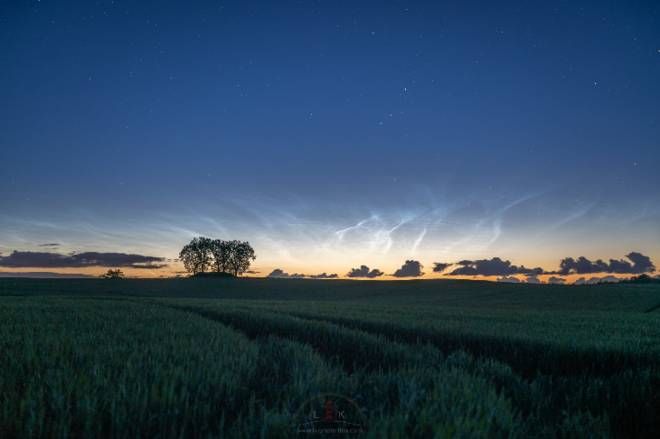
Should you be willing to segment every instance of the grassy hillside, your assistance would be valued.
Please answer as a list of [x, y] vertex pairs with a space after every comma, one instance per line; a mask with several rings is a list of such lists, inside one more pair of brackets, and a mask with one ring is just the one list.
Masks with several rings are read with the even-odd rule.
[[461, 281], [376, 282], [251, 279], [107, 280], [49, 280], [1, 279], [0, 290], [0, 437], [31, 436], [162, 436], [290, 437], [299, 430], [301, 413], [317, 398], [332, 394], [353, 402], [365, 437], [658, 437], [660, 432], [660, 311], [651, 311], [660, 301], [658, 285], [540, 286]]

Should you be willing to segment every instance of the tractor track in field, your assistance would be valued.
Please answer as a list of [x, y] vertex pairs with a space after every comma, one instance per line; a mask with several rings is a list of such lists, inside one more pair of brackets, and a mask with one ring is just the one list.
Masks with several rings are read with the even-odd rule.
[[[293, 311], [275, 310], [273, 312], [315, 322], [327, 322], [338, 326], [379, 336], [395, 342], [411, 345], [429, 343], [446, 355], [458, 351], [464, 351], [478, 358], [495, 360], [508, 365], [516, 373], [526, 378], [533, 378], [540, 373], [557, 376], [570, 376], [593, 375], [605, 377], [614, 375], [628, 369], [650, 367], [656, 369], [660, 368], [660, 362], [656, 355], [641, 355], [630, 359], [630, 353], [625, 354], [614, 351], [596, 351], [586, 350], [580, 352], [562, 349], [546, 343], [521, 341], [496, 336], [461, 334], [451, 334], [446, 332], [426, 333], [414, 331], [384, 322], [359, 321], [352, 318], [332, 317]], [[590, 359], [591, 368], [576, 367], [575, 361], [585, 362]], [[503, 351], [509, 348], [509, 352]], [[500, 347], [504, 344], [505, 348]]]
[[[446, 355], [458, 351], [463, 351], [481, 359], [492, 359], [509, 366], [517, 374], [527, 379], [533, 378], [539, 373], [557, 376], [578, 376], [587, 374], [605, 377], [619, 373], [627, 369], [650, 368], [657, 370], [660, 366], [658, 358], [652, 355], [642, 355], [634, 357], [614, 351], [585, 351], [564, 350], [546, 343], [514, 340], [496, 336], [417, 331], [385, 322], [378, 322], [342, 317], [337, 317], [286, 310], [272, 309], [247, 305], [235, 308], [231, 311], [249, 312], [253, 311], [266, 313], [272, 315], [283, 315], [304, 321], [334, 325], [338, 330], [355, 331], [407, 346], [430, 344]], [[131, 297], [111, 298], [106, 296], [105, 300], [117, 300], [161, 306], [172, 309], [194, 313], [200, 316], [229, 326], [252, 339], [263, 338], [266, 334], [243, 326], [238, 328], [235, 322], [229, 322], [227, 316], [223, 317], [221, 313], [198, 306], [174, 304], [151, 298], [145, 300]], [[329, 356], [324, 352], [322, 346], [315, 345], [307, 338], [293, 331], [280, 332], [271, 334], [308, 345], [325, 358], [332, 358], [335, 362], [339, 355]], [[645, 311], [650, 313], [660, 308], [659, 304]], [[349, 371], [353, 369], [348, 360], [343, 361]], [[588, 363], [590, 367], [578, 367]]]
[[[103, 298], [174, 310], [207, 319], [243, 335], [251, 341], [259, 343], [269, 336], [293, 342], [313, 351], [329, 366], [350, 375], [356, 373], [403, 372], [407, 366], [440, 373], [446, 369], [438, 363], [434, 353], [450, 353], [465, 350], [478, 361], [455, 359], [448, 361], [449, 366], [464, 370], [466, 374], [484, 378], [500, 393], [511, 400], [515, 408], [527, 417], [527, 395], [533, 395], [532, 390], [549, 380], [554, 384], [545, 389], [542, 397], [554, 397], [552, 388], [558, 386], [576, 387], [611, 379], [609, 403], [603, 406], [603, 413], [612, 419], [613, 426], [624, 430], [632, 418], [635, 431], [657, 432], [660, 428], [657, 423], [642, 426], [635, 417], [641, 413], [648, 419], [660, 409], [660, 398], [647, 396], [660, 395], [660, 360], [648, 361], [642, 357], [629, 357], [625, 352], [588, 350], [576, 351], [569, 347], [554, 346], [495, 336], [481, 336], [477, 334], [444, 333], [386, 320], [360, 320], [358, 316], [349, 317], [324, 315], [320, 312], [313, 313], [262, 306], [223, 304], [220, 300], [216, 305], [189, 304], [156, 298]], [[647, 393], [629, 395], [631, 389], [648, 389]], [[496, 363], [511, 367], [504, 374]], [[568, 407], [557, 399], [557, 410]], [[615, 375], [626, 375], [629, 370], [635, 380]], [[649, 380], [644, 378], [647, 371], [654, 376]], [[493, 359], [496, 365], [485, 360]], [[615, 401], [625, 401], [623, 406]], [[644, 385], [629, 385], [639, 382]]]
[[660, 303], [659, 303], [644, 311], [644, 313], [651, 313], [655, 311], [660, 309]]
[[[427, 365], [433, 365], [431, 358], [427, 358], [428, 351], [418, 352], [408, 344], [394, 341], [380, 335], [366, 332], [329, 322], [308, 320], [276, 312], [262, 310], [258, 312], [271, 315], [267, 317], [286, 316], [294, 320], [299, 324], [299, 328], [286, 328], [284, 324], [280, 325], [274, 325], [271, 320], [268, 330], [263, 330], [267, 325], [260, 327], [254, 327], [240, 317], [241, 313], [246, 314], [255, 309], [246, 308], [225, 312], [200, 309], [202, 308], [156, 302], [164, 307], [192, 313], [224, 325], [241, 333], [251, 340], [256, 340], [269, 336], [273, 336], [293, 341], [310, 347], [323, 358], [331, 364], [338, 364], [349, 374], [358, 371], [397, 370], [421, 362]], [[321, 336], [310, 327], [308, 331], [304, 331], [302, 326], [317, 324], [338, 337], [334, 340]], [[358, 340], [372, 348], [373, 358], [366, 358], [363, 351], [355, 350], [355, 342], [351, 348], [350, 343]], [[395, 356], [391, 350], [398, 351]], [[348, 346], [342, 347], [345, 341]]]
[[[240, 332], [252, 340], [271, 335], [287, 339], [309, 346], [326, 360], [336, 363], [341, 363], [347, 372], [352, 373], [357, 368], [348, 354], [339, 350], [330, 353], [324, 346], [299, 330], [290, 329], [286, 330], [271, 327], [272, 332], [267, 332], [231, 318], [232, 314], [256, 312], [274, 316], [281, 315], [314, 325], [319, 323], [329, 325], [339, 331], [345, 331], [349, 334], [365, 334], [379, 340], [383, 340], [393, 344], [410, 348], [430, 345], [445, 355], [460, 351], [466, 352], [478, 359], [484, 360], [491, 359], [510, 367], [513, 372], [526, 380], [532, 380], [540, 374], [561, 377], [597, 376], [605, 378], [633, 369], [650, 368], [658, 371], [660, 365], [658, 359], [652, 356], [643, 356], [635, 357], [614, 351], [597, 351], [585, 350], [581, 352], [536, 342], [525, 342], [493, 336], [422, 332], [382, 322], [361, 321], [349, 318], [335, 317], [284, 310], [276, 310], [259, 307], [243, 306], [227, 311], [206, 310], [202, 307], [167, 303], [149, 299], [148, 303], [192, 313], [220, 323]], [[402, 363], [398, 362], [387, 367], [391, 369], [402, 367]], [[377, 366], [371, 365], [367, 367], [373, 369]]]
[[[248, 306], [226, 311], [226, 316], [219, 315], [224, 311], [206, 310], [194, 307], [166, 304], [161, 305], [194, 313], [218, 322], [244, 334], [251, 339], [258, 339], [262, 335], [268, 334], [296, 342], [310, 347], [329, 364], [343, 368], [346, 373], [365, 371], [369, 372], [402, 370], [407, 365], [421, 367], [436, 367], [430, 356], [431, 350], [442, 352], [437, 340], [427, 340], [409, 331], [408, 343], [401, 337], [392, 337], [392, 331], [379, 331], [377, 325], [366, 331], [364, 323], [338, 318], [323, 318], [319, 315], [302, 317], [303, 313], [292, 313], [254, 308]], [[557, 350], [544, 354], [545, 345], [539, 351], [528, 346], [517, 344], [510, 345], [514, 351], [496, 345], [492, 351], [484, 351], [479, 344], [470, 350], [463, 344], [456, 343], [448, 352], [464, 351], [473, 355], [478, 362], [459, 363], [468, 374], [476, 372], [497, 387], [497, 391], [510, 398], [521, 413], [526, 413], [524, 397], [520, 400], [518, 392], [537, 382], [543, 383], [548, 379], [560, 383], [579, 383], [597, 378], [618, 382], [622, 373], [630, 371], [644, 377], [644, 369], [653, 366], [654, 374], [658, 374], [657, 359], [653, 365], [642, 362], [621, 362], [621, 355], [610, 358], [587, 350], [581, 356], [569, 349], [564, 351]], [[384, 350], [403, 346], [401, 354], [417, 353], [416, 357], [404, 355], [399, 358], [388, 356], [379, 357], [367, 367], [356, 368], [353, 360], [358, 357], [363, 367], [364, 351], [360, 351], [353, 358], [350, 344], [357, 339], [347, 340], [346, 350], [342, 349], [345, 340], [341, 336], [351, 334], [367, 335], [365, 341], [379, 341], [378, 347]], [[314, 337], [314, 327], [336, 328], [338, 337], [339, 348], [324, 346], [323, 339]], [[646, 400], [642, 403], [633, 399], [630, 404], [643, 404], [643, 410], [655, 412], [660, 406], [660, 399]], [[631, 416], [634, 411], [619, 413], [617, 408], [604, 412], [618, 423]], [[489, 359], [510, 367], [510, 372], [500, 381], [501, 375], [493, 369]], [[259, 313], [263, 315], [266, 332], [249, 327], [259, 320]], [[277, 316], [297, 322], [297, 327], [290, 326], [287, 330], [285, 324], [277, 325]], [[627, 399], [626, 391], [624, 387], [615, 389], [614, 400]], [[660, 394], [660, 381], [653, 380], [648, 394]], [[242, 314], [244, 320], [232, 319], [232, 314]], [[561, 363], [572, 359], [573, 363]], [[378, 356], [379, 352], [373, 351], [374, 356]]]

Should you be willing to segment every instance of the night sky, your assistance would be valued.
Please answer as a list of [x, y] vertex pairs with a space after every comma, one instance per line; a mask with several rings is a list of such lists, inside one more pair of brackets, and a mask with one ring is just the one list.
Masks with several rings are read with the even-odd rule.
[[[361, 263], [393, 274], [407, 258], [420, 261], [430, 273], [433, 262], [498, 257], [529, 266], [555, 270], [563, 257], [620, 258], [634, 250], [660, 262], [660, 1], [381, 2], [339, 1], [257, 2], [2, 1], [0, 17], [0, 252], [120, 252], [174, 258], [185, 243], [197, 235], [250, 241], [258, 254], [254, 269], [263, 275], [278, 267], [287, 272], [344, 274]], [[182, 269], [175, 263], [161, 270], [140, 270], [141, 275], [156, 276]], [[49, 267], [47, 271], [92, 272], [101, 268]], [[5, 271], [44, 271], [44, 267], [1, 267]]]

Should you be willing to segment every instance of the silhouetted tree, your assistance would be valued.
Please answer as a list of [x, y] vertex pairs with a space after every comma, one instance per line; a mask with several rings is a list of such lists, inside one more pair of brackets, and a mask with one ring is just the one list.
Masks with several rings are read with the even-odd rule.
[[242, 274], [248, 270], [252, 260], [256, 259], [255, 251], [254, 250], [247, 241], [243, 242], [234, 240], [230, 242], [231, 250], [231, 255], [229, 261], [229, 266], [235, 276]]
[[189, 272], [194, 274], [201, 273], [205, 273], [212, 261], [212, 254], [211, 250], [213, 241], [211, 239], [204, 237], [195, 237], [190, 243], [183, 247], [179, 255], [179, 259], [183, 262], [185, 269]]
[[101, 275], [102, 278], [107, 279], [121, 279], [125, 277], [123, 272], [119, 269], [109, 269], [105, 274]]
[[231, 241], [227, 241], [216, 239], [211, 242], [211, 247], [210, 251], [213, 256], [214, 260], [215, 272], [223, 272], [227, 273], [230, 269], [230, 263], [232, 256], [233, 246]]
[[218, 239], [214, 240], [204, 237], [196, 237], [181, 250], [179, 257], [187, 271], [193, 274], [204, 273], [211, 267], [217, 272], [231, 273], [235, 276], [241, 275], [249, 269], [252, 260], [256, 259], [254, 250], [248, 242], [243, 242], [235, 240], [231, 241], [226, 241]]

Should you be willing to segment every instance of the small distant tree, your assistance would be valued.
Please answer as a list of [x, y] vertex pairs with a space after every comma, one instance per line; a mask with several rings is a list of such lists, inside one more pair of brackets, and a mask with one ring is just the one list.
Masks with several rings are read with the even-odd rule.
[[256, 259], [255, 251], [254, 250], [247, 241], [243, 242], [234, 240], [229, 243], [231, 248], [231, 256], [229, 262], [229, 266], [235, 277], [242, 274], [248, 270], [252, 261]]
[[102, 278], [107, 279], [123, 279], [125, 276], [123, 272], [119, 269], [109, 269], [105, 274], [101, 275]]
[[233, 246], [231, 241], [226, 241], [218, 239], [214, 239], [211, 244], [211, 253], [213, 257], [213, 264], [216, 272], [221, 272], [228, 273], [230, 270], [230, 265], [232, 257]]
[[185, 269], [189, 272], [194, 274], [206, 272], [212, 261], [212, 254], [213, 242], [211, 239], [204, 237], [195, 237], [190, 243], [183, 247], [179, 255], [179, 259], [183, 262]]

